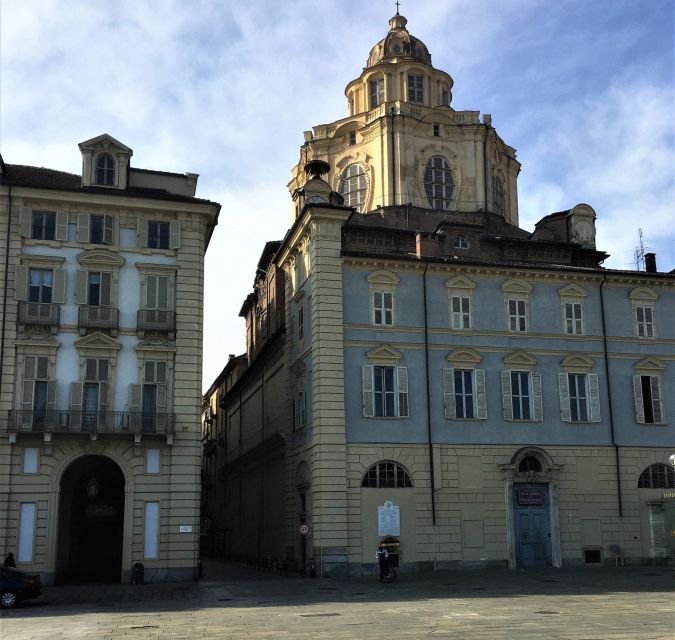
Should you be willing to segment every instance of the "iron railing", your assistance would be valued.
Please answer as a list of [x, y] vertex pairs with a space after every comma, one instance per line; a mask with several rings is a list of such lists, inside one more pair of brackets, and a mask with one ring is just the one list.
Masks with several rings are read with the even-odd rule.
[[54, 433], [105, 433], [158, 434], [173, 435], [175, 431], [175, 414], [171, 413], [94, 411], [69, 410], [9, 410], [8, 432], [13, 433], [23, 432]]
[[60, 320], [60, 306], [56, 304], [48, 303], [19, 302], [19, 314], [18, 319], [20, 324], [33, 325], [40, 325], [58, 327]]
[[137, 311], [137, 327], [139, 330], [152, 331], [160, 331], [173, 332], [175, 329], [175, 316], [174, 311], [158, 309], [142, 309]]
[[86, 329], [91, 328], [117, 329], [119, 321], [119, 310], [113, 307], [95, 306], [84, 305], [79, 307], [78, 318], [78, 327]]

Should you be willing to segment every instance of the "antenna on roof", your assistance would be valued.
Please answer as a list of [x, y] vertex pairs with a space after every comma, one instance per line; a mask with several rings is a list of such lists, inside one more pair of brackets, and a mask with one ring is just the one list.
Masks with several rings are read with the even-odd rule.
[[638, 228], [638, 245], [634, 249], [634, 261], [637, 271], [645, 271], [645, 258], [646, 248], [644, 243], [644, 239], [643, 232], [642, 228]]

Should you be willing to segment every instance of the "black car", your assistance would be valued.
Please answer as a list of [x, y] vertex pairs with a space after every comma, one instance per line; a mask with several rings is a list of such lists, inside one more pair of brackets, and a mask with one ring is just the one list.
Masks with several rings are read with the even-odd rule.
[[0, 605], [4, 608], [11, 608], [19, 601], [38, 597], [41, 593], [41, 583], [39, 575], [30, 575], [14, 568], [0, 567]]

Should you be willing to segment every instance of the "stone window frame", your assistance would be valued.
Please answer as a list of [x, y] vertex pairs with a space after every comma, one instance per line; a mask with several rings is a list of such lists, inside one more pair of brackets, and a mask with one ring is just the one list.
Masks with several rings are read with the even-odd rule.
[[[412, 104], [419, 105], [425, 105], [426, 103], [425, 98], [427, 93], [428, 79], [424, 71], [419, 68], [412, 67], [407, 70], [405, 78], [406, 92], [406, 101]], [[417, 86], [419, 80], [421, 80], [421, 87]], [[415, 79], [412, 85], [411, 83], [411, 78]]]
[[[118, 163], [114, 155], [105, 150], [100, 150], [92, 160], [93, 185], [100, 187], [117, 187], [118, 179]], [[110, 166], [102, 166], [102, 161], [108, 160]], [[108, 176], [111, 176], [111, 180], [104, 179]], [[100, 177], [103, 176], [103, 181]]]
[[[635, 407], [635, 421], [639, 424], [660, 426], [667, 424], [667, 414], [663, 389], [663, 377], [666, 367], [659, 359], [647, 357], [634, 364], [633, 387], [633, 392]], [[646, 408], [642, 385], [643, 377], [649, 377], [652, 397], [651, 413], [654, 419], [651, 423], [646, 421]]]
[[[524, 351], [517, 351], [505, 357], [503, 361], [505, 368], [501, 373], [502, 403], [502, 413], [504, 420], [516, 422], [544, 422], [543, 407], [542, 374], [535, 370], [537, 362], [535, 357]], [[530, 418], [515, 418], [513, 414], [512, 372], [528, 373], [530, 389], [529, 400]]]
[[[507, 330], [512, 333], [528, 333], [530, 330], [530, 322], [529, 299], [533, 289], [531, 285], [525, 281], [517, 279], [508, 279], [501, 286], [504, 296]], [[524, 329], [513, 328], [511, 320], [515, 317], [516, 321], [520, 316], [511, 314], [510, 306], [511, 301], [524, 303], [524, 316], [525, 325]]]
[[[585, 301], [588, 295], [588, 290], [575, 284], [570, 284], [558, 290], [560, 300], [562, 324], [562, 334], [569, 336], [582, 336], [586, 335], [586, 324]], [[581, 314], [579, 319], [580, 325], [579, 331], [576, 330], [575, 323], [578, 319], [573, 316], [572, 320], [573, 324], [571, 325], [572, 331], [568, 331], [567, 305], [579, 305], [580, 313]]]
[[[446, 359], [450, 367], [443, 368], [443, 392], [444, 414], [445, 419], [456, 421], [463, 421], [476, 422], [486, 420], [488, 416], [487, 405], [487, 394], [484, 369], [478, 368], [483, 356], [471, 348], [458, 348], [449, 353]], [[474, 417], [457, 417], [456, 405], [455, 370], [470, 371], [473, 384], [472, 396]]]
[[140, 304], [139, 309], [143, 310], [154, 309], [148, 305], [148, 277], [168, 277], [167, 290], [167, 302], [168, 306], [166, 310], [171, 311], [175, 311], [176, 305], [176, 293], [177, 265], [171, 265], [152, 263], [136, 263], [135, 266], [139, 273], [140, 287]]
[[[462, 275], [458, 275], [445, 283], [448, 294], [449, 325], [452, 330], [462, 332], [469, 331], [474, 328], [473, 317], [473, 306], [474, 291], [477, 285], [474, 281]], [[469, 300], [468, 322], [468, 326], [456, 326], [454, 313], [459, 313], [463, 316], [465, 311], [453, 312], [453, 298], [465, 298]], [[461, 324], [464, 324], [463, 318]]]
[[33, 269], [52, 271], [53, 275], [52, 298], [51, 304], [56, 304], [60, 305], [65, 304], [65, 298], [67, 279], [67, 274], [63, 267], [65, 263], [65, 258], [58, 256], [47, 256], [23, 254], [20, 257], [20, 264], [15, 267], [15, 300], [27, 302], [29, 297], [29, 290], [30, 282], [29, 278], [30, 270]]
[[[658, 294], [650, 288], [646, 287], [635, 287], [629, 294], [629, 299], [631, 303], [634, 335], [641, 340], [651, 340], [656, 338], [656, 302], [658, 298]], [[640, 334], [640, 322], [638, 317], [638, 313], [641, 308], [643, 311], [644, 336]], [[644, 317], [647, 309], [651, 311], [651, 321], [648, 323]], [[648, 335], [648, 328], [651, 327], [651, 335]]]
[[[601, 406], [598, 374], [592, 373], [595, 362], [591, 357], [581, 353], [572, 353], [565, 356], [561, 362], [562, 371], [558, 373], [560, 410], [560, 420], [565, 423], [572, 424], [592, 424], [601, 422]], [[569, 374], [584, 375], [587, 420], [572, 420], [572, 411], [569, 387]]]
[[[362, 365], [362, 385], [363, 417], [380, 420], [389, 420], [406, 419], [410, 417], [409, 387], [407, 367], [399, 365], [405, 355], [388, 344], [378, 346], [366, 353], [368, 364]], [[385, 367], [393, 369], [394, 415], [387, 415], [377, 416], [375, 404], [375, 380], [374, 371], [375, 367]]]
[[46, 380], [48, 384], [47, 394], [48, 398], [47, 403], [47, 411], [53, 411], [57, 410], [56, 402], [58, 388], [56, 374], [56, 367], [57, 351], [60, 345], [57, 343], [44, 342], [40, 343], [25, 342], [21, 341], [16, 343], [16, 365], [15, 406], [20, 407], [24, 412], [25, 384], [28, 380], [36, 380], [40, 378], [26, 378], [26, 358], [33, 357], [45, 357], [48, 359], [47, 366], [48, 367]]
[[[391, 489], [414, 488], [414, 484], [412, 474], [406, 469], [404, 465], [398, 462], [390, 460], [380, 460], [368, 468], [364, 473], [361, 479], [360, 488], [374, 488], [379, 489], [384, 488]], [[380, 471], [384, 465], [393, 465], [393, 476], [394, 481], [393, 485], [380, 483]], [[402, 479], [402, 484], [399, 484], [399, 478]], [[374, 481], [374, 485], [370, 483]]]
[[[31, 243], [35, 242], [40, 243], [52, 244], [59, 247], [62, 242], [68, 241], [68, 233], [69, 215], [67, 211], [63, 210], [53, 210], [26, 206], [22, 206], [20, 210], [19, 219], [19, 236], [25, 238], [30, 239]], [[55, 239], [33, 238], [33, 222], [32, 224], [33, 213], [54, 214], [55, 218]]]
[[163, 362], [165, 365], [165, 380], [163, 383], [154, 381], [154, 384], [163, 384], [165, 388], [166, 394], [165, 411], [160, 412], [158, 409], [156, 413], [172, 413], [175, 407], [172, 401], [174, 395], [175, 373], [175, 357], [176, 349], [173, 347], [164, 347], [157, 345], [136, 345], [135, 350], [137, 355], [136, 370], [136, 381], [129, 384], [129, 404], [130, 410], [135, 411], [132, 407], [139, 406], [138, 411], [142, 411], [141, 404], [136, 402], [135, 393], [135, 388], [142, 388], [146, 381], [146, 362]]
[[[369, 287], [369, 309], [370, 325], [377, 327], [392, 327], [396, 326], [397, 320], [397, 290], [400, 284], [400, 277], [392, 271], [380, 269], [368, 274], [367, 279]], [[376, 322], [378, 306], [376, 308], [375, 301], [376, 294], [381, 294], [383, 304], [379, 310], [386, 312], [386, 308], [384, 304], [385, 294], [391, 294], [391, 323], [384, 322]], [[386, 313], [381, 318], [386, 321]]]
[[[387, 97], [386, 94], [386, 83], [384, 73], [376, 73], [369, 76], [366, 81], [367, 85], [368, 105], [368, 109], [369, 111], [376, 108], [386, 102]], [[374, 91], [374, 87], [375, 83], [378, 83], [378, 87], [376, 91]], [[376, 101], [372, 100], [375, 95]]]
[[[672, 466], [664, 463], [659, 463], [658, 462], [649, 465], [642, 471], [638, 479], [637, 488], [656, 489], [675, 489], [675, 471]], [[664, 485], [666, 486], [659, 486], [654, 481], [655, 472], [657, 473], [663, 469]]]
[[442, 210], [449, 211], [456, 210], [462, 181], [462, 175], [460, 163], [456, 153], [446, 144], [439, 140], [435, 140], [423, 148], [419, 152], [418, 176], [417, 176], [420, 196], [418, 200], [425, 208], [430, 206], [427, 196], [425, 184], [425, 178], [426, 168], [429, 161], [433, 156], [439, 156], [444, 158], [448, 165], [452, 175], [453, 184], [453, 188], [448, 206]]
[[119, 273], [125, 263], [125, 259], [118, 254], [104, 249], [93, 249], [79, 253], [76, 258], [80, 268], [76, 272], [75, 303], [82, 306], [88, 306], [88, 274], [91, 272], [110, 273], [110, 305], [101, 305], [117, 309]]
[[[159, 215], [150, 215], [138, 214], [136, 224], [137, 245], [151, 250], [164, 253], [179, 249], [181, 246], [181, 237], [182, 221], [179, 219], [164, 219]], [[169, 242], [167, 248], [149, 247], [149, 227], [150, 223], [160, 223], [169, 225]]]
[[[86, 212], [77, 212], [77, 222], [76, 243], [91, 245], [95, 247], [117, 247], [118, 243], [119, 221], [117, 217], [109, 213], [98, 211], [90, 211]], [[98, 216], [103, 218], [102, 242], [98, 243], [91, 242], [91, 220], [92, 216]]]

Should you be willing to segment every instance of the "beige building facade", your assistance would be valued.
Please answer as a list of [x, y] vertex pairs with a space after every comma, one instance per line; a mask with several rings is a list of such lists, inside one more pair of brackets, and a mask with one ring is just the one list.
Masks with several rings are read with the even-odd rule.
[[198, 176], [133, 168], [130, 148], [106, 134], [80, 144], [82, 175], [3, 162], [0, 189], [1, 278], [3, 283], [0, 412], [0, 554], [14, 553], [18, 568], [41, 574], [44, 582], [129, 581], [133, 565], [143, 563], [145, 581], [195, 578], [199, 559], [200, 467], [200, 415], [204, 254], [219, 214], [219, 204], [195, 197]]

